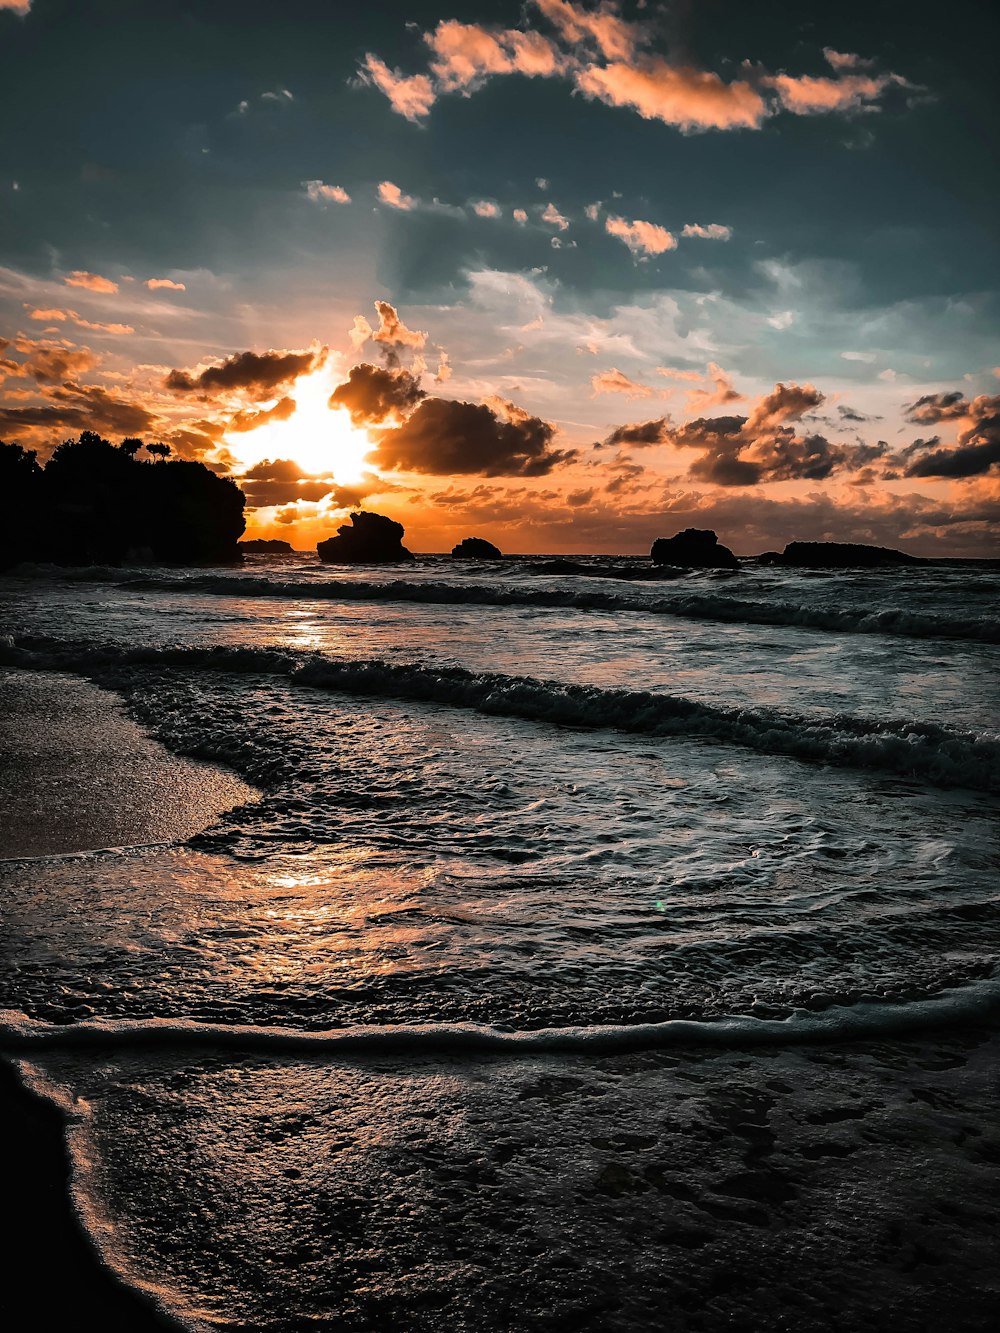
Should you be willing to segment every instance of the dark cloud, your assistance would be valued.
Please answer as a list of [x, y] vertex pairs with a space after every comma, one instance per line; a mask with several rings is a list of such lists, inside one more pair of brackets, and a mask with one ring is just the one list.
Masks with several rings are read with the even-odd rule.
[[228, 430], [236, 432], [245, 432], [250, 431], [268, 422], [287, 420], [292, 416], [296, 408], [296, 404], [293, 398], [286, 396], [280, 399], [272, 408], [258, 411], [246, 410], [236, 413], [228, 425]]
[[13, 373], [32, 376], [39, 384], [53, 384], [85, 375], [98, 364], [100, 358], [85, 347], [49, 345], [23, 340], [19, 345], [19, 350], [27, 352], [26, 358], [20, 365], [20, 370]]
[[665, 416], [652, 420], [622, 425], [613, 430], [602, 442], [594, 447], [601, 448], [620, 446], [653, 446], [664, 442], [664, 433], [668, 426], [668, 420]]
[[[93, 430], [106, 435], [143, 436], [156, 430], [157, 418], [145, 408], [98, 386], [80, 385], [70, 380], [49, 390], [47, 403], [17, 407], [0, 407], [0, 430], [12, 435], [37, 434], [39, 430], [68, 431]], [[49, 443], [56, 444], [58, 440], [52, 439]]]
[[906, 470], [905, 476], [914, 477], [967, 478], [985, 474], [1000, 462], [1000, 413], [982, 419], [972, 430], [965, 433], [959, 446], [954, 448], [937, 448], [916, 457]]
[[308, 475], [293, 459], [262, 460], [239, 478], [238, 483], [246, 496], [249, 508], [292, 505], [299, 501], [317, 502], [329, 497], [334, 507], [343, 507], [360, 503], [366, 492], [360, 489], [337, 486], [331, 478], [323, 479]]
[[905, 406], [904, 411], [908, 419], [919, 424], [935, 424], [939, 422], [956, 419], [968, 415], [969, 405], [962, 392], [957, 391], [922, 396], [912, 403]]
[[208, 394], [231, 391], [244, 390], [265, 398], [278, 387], [313, 369], [322, 362], [326, 352], [302, 352], [270, 351], [263, 353], [248, 351], [232, 355], [222, 362], [194, 374], [188, 371], [176, 369], [170, 371], [163, 381], [165, 387], [175, 392], [184, 393], [199, 391]]
[[821, 481], [835, 472], [850, 472], [869, 465], [889, 452], [884, 441], [874, 445], [837, 443], [820, 434], [801, 432], [789, 424], [814, 411], [825, 399], [813, 385], [779, 384], [755, 404], [749, 416], [702, 417], [663, 431], [663, 439], [679, 448], [698, 448], [703, 454], [690, 465], [689, 476], [721, 486], [753, 486], [757, 484], [800, 479]]
[[473, 474], [488, 476], [540, 476], [574, 457], [576, 452], [550, 449], [555, 427], [539, 418], [512, 409], [506, 418], [491, 406], [426, 396], [402, 425], [383, 434], [372, 459], [385, 469], [444, 475]]
[[368, 363], [363, 363], [352, 367], [347, 381], [338, 386], [329, 400], [330, 407], [347, 407], [356, 426], [382, 422], [391, 414], [402, 417], [408, 414], [425, 395], [416, 378], [408, 370], [381, 368]]

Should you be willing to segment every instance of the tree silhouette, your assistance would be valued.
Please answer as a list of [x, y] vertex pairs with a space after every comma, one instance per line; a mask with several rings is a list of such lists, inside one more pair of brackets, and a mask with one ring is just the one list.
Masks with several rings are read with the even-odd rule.
[[154, 443], [146, 445], [147, 453], [154, 456], [159, 459], [164, 460], [168, 457], [171, 452], [170, 446], [161, 442], [162, 443]]
[[119, 448], [130, 457], [134, 457], [137, 452], [144, 447], [143, 440], [133, 437], [128, 437], [121, 441]]

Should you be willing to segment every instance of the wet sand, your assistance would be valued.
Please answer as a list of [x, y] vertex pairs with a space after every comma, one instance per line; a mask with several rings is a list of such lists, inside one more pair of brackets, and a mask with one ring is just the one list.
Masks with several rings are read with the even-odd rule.
[[[183, 839], [207, 826], [220, 812], [255, 798], [255, 790], [228, 772], [171, 755], [128, 719], [117, 697], [76, 677], [4, 670], [0, 679], [0, 857], [39, 857]], [[11, 1062], [0, 1057], [0, 1137], [8, 1230], [2, 1251], [0, 1318], [12, 1328], [21, 1327], [26, 1307], [34, 1327], [55, 1329], [93, 1327], [105, 1333], [132, 1333], [175, 1326], [154, 1315], [147, 1301], [121, 1286], [99, 1260], [72, 1207], [63, 1117], [58, 1108], [25, 1087]], [[23, 1275], [35, 1273], [30, 1290], [25, 1290]]]

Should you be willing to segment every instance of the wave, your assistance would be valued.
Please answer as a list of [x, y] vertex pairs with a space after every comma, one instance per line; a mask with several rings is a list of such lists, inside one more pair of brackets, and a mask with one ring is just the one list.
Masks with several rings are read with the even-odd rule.
[[627, 592], [557, 587], [439, 582], [346, 580], [331, 582], [277, 580], [255, 576], [200, 575], [176, 578], [143, 575], [105, 567], [94, 567], [72, 573], [77, 580], [109, 582], [144, 591], [238, 597], [448, 605], [482, 605], [502, 607], [535, 607], [663, 616], [717, 623], [788, 627], [834, 632], [1000, 643], [1000, 621], [986, 617], [961, 617], [916, 611], [900, 607], [825, 607], [788, 602], [763, 602], [698, 591], [662, 597], [631, 595]]
[[243, 1054], [276, 1053], [330, 1056], [445, 1053], [480, 1054], [614, 1053], [686, 1045], [741, 1047], [895, 1037], [932, 1028], [986, 1021], [1000, 1005], [1000, 980], [991, 978], [924, 999], [898, 1003], [861, 1003], [850, 1006], [833, 1006], [821, 1011], [796, 1010], [786, 1019], [770, 1019], [741, 1015], [711, 1020], [680, 1019], [635, 1025], [587, 1025], [515, 1031], [472, 1023], [403, 1024], [308, 1031], [275, 1026], [209, 1024], [184, 1019], [90, 1020], [68, 1025], [48, 1024], [11, 1010], [0, 1010], [0, 1046], [19, 1053], [51, 1049], [119, 1049], [131, 1047], [203, 1047]]
[[911, 720], [879, 720], [842, 714], [814, 717], [761, 709], [723, 707], [672, 695], [564, 683], [521, 676], [373, 660], [338, 660], [299, 650], [240, 647], [125, 647], [34, 636], [0, 638], [0, 663], [32, 669], [73, 670], [114, 686], [115, 671], [149, 667], [279, 676], [299, 685], [357, 695], [439, 704], [545, 724], [665, 736], [704, 738], [799, 760], [879, 771], [944, 787], [969, 787], [984, 791], [1000, 791], [1000, 735]]

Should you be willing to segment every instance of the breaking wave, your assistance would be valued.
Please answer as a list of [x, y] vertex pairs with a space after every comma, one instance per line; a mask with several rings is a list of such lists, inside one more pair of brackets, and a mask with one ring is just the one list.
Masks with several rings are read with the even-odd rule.
[[[246, 576], [198, 575], [181, 579], [142, 575], [101, 567], [74, 572], [77, 579], [121, 584], [133, 590], [246, 598], [291, 599], [443, 605], [479, 605], [503, 607], [530, 607], [665, 616], [718, 623], [800, 628], [832, 632], [1000, 643], [1000, 620], [978, 616], [961, 617], [897, 607], [831, 607], [777, 601], [766, 602], [696, 591], [661, 597], [600, 590], [561, 587], [440, 582], [344, 580], [325, 582]], [[65, 578], [69, 572], [61, 569], [58, 576]]]
[[1000, 734], [903, 719], [884, 720], [840, 714], [817, 718], [776, 710], [724, 707], [669, 694], [602, 688], [513, 675], [372, 660], [338, 660], [303, 651], [244, 647], [121, 648], [115, 645], [33, 636], [0, 638], [0, 662], [14, 667], [75, 671], [114, 686], [116, 672], [133, 668], [169, 668], [285, 677], [295, 684], [349, 694], [438, 704], [545, 724], [666, 736], [699, 737], [805, 761], [879, 771], [944, 787], [969, 787], [984, 791], [1000, 791]]
[[616, 1025], [589, 1025], [513, 1030], [466, 1022], [361, 1026], [314, 1031], [275, 1026], [213, 1024], [181, 1019], [91, 1020], [65, 1025], [43, 1023], [17, 1011], [0, 1010], [0, 1046], [22, 1052], [69, 1048], [204, 1047], [245, 1054], [262, 1053], [325, 1055], [457, 1053], [461, 1054], [612, 1053], [685, 1045], [748, 1046], [884, 1038], [931, 1028], [985, 1020], [1000, 1004], [1000, 980], [990, 978], [923, 999], [897, 1003], [860, 1003], [817, 1011], [796, 1010], [788, 1018], [770, 1019], [741, 1014], [714, 1020], [676, 1019], [663, 1022]]

